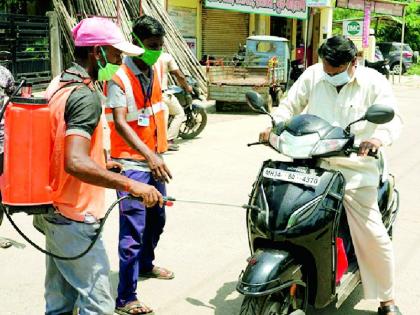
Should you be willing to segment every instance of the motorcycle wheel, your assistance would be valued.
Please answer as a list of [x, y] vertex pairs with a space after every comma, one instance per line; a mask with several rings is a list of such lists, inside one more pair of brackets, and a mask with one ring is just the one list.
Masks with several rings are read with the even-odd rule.
[[207, 115], [204, 109], [199, 107], [195, 107], [190, 111], [186, 112], [186, 120], [182, 124], [180, 128], [179, 136], [183, 139], [193, 139], [201, 133], [205, 127], [207, 123]]
[[288, 289], [265, 296], [257, 297], [251, 297], [247, 296], [245, 297], [241, 306], [240, 315], [305, 315], [307, 305], [305, 288], [297, 285], [296, 289], [296, 293], [293, 298]]

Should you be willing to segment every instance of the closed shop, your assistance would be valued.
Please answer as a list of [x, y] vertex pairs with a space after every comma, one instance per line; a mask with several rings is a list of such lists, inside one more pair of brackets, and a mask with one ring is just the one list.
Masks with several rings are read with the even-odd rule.
[[202, 55], [222, 57], [225, 56], [231, 56], [237, 52], [240, 44], [245, 44], [246, 39], [249, 35], [249, 14], [238, 12], [224, 10], [203, 8], [202, 17], [202, 32], [203, 38]]

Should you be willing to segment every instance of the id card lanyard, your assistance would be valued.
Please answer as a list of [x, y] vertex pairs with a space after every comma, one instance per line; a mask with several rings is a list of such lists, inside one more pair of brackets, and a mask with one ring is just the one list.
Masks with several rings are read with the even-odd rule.
[[143, 84], [142, 86], [141, 84], [144, 97], [144, 104], [146, 108], [148, 103], [150, 103], [151, 106], [150, 106], [152, 113], [155, 125], [155, 132], [156, 142], [155, 140], [156, 145], [155, 148], [157, 152], [158, 140], [158, 136], [156, 120], [155, 114], [153, 109], [153, 105], [151, 101], [152, 93], [153, 93], [154, 75], [154, 70], [152, 66], [150, 69], [151, 73], [150, 78], [150, 83], [146, 92]]

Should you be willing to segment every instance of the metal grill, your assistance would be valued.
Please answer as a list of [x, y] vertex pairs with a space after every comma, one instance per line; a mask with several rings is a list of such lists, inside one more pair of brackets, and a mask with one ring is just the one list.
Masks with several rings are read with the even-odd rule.
[[46, 87], [51, 79], [51, 67], [49, 21], [48, 17], [38, 16], [32, 16], [13, 14], [0, 14], [0, 63], [8, 68], [14, 76], [16, 81], [25, 78], [37, 89], [42, 89]]

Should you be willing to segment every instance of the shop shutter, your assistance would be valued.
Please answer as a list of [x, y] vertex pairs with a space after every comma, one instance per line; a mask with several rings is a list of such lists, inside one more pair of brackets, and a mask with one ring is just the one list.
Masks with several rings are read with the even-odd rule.
[[249, 14], [225, 10], [211, 9], [203, 8], [202, 20], [203, 46], [202, 54], [210, 56], [224, 57], [226, 56], [230, 57], [237, 52], [240, 44], [245, 44], [246, 39], [249, 35]]

